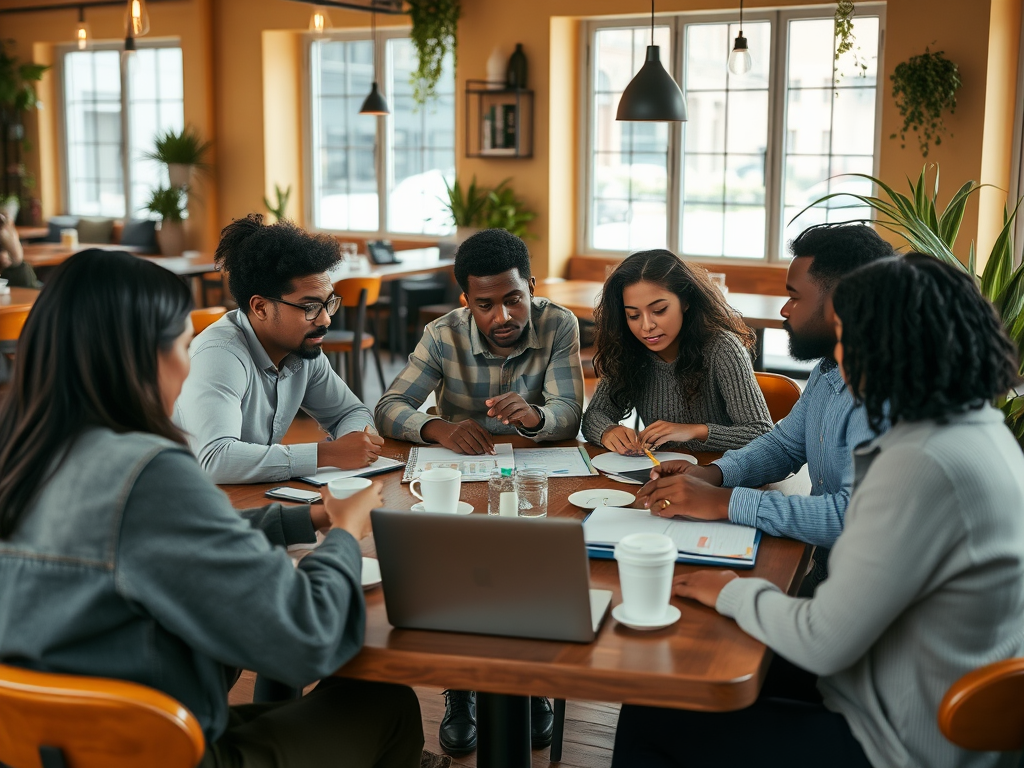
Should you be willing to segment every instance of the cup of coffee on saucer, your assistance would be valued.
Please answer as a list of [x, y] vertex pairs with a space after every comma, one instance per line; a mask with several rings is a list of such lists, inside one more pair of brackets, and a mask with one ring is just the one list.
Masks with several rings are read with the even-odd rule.
[[410, 492], [421, 502], [412, 506], [412, 511], [452, 514], [467, 514], [472, 511], [472, 506], [464, 502], [460, 502], [462, 471], [448, 467], [436, 467], [424, 471], [410, 485]]
[[670, 603], [674, 567], [678, 552], [675, 544], [669, 536], [663, 534], [635, 533], [623, 537], [615, 547], [614, 554], [618, 567], [623, 602], [613, 608], [612, 615], [620, 623], [633, 629], [642, 630], [660, 629], [675, 623], [681, 616], [681, 611]]
[[328, 482], [327, 486], [330, 493], [334, 498], [339, 499], [347, 498], [371, 486], [372, 482], [369, 478], [358, 477], [334, 479]]

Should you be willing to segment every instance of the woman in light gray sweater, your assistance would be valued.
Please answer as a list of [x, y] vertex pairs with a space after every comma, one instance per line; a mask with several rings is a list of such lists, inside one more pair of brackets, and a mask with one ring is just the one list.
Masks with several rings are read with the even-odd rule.
[[888, 413], [892, 430], [854, 450], [855, 484], [842, 533], [830, 553], [828, 578], [811, 598], [791, 598], [763, 578], [739, 578], [732, 571], [698, 571], [677, 578], [675, 593], [715, 608], [777, 653], [760, 698], [747, 710], [719, 715], [623, 707], [612, 766], [733, 765], [700, 745], [720, 745], [739, 734], [752, 747], [745, 763], [763, 766], [825, 765], [924, 768], [988, 768], [1017, 765], [1018, 755], [966, 751], [945, 740], [938, 729], [937, 708], [947, 689], [965, 673], [987, 664], [1024, 654], [1024, 454], [989, 400], [1008, 391], [1018, 380], [1018, 353], [970, 275], [921, 254], [863, 266], [840, 283], [833, 297], [838, 334], [835, 358], [856, 400], [864, 404], [871, 424], [877, 431]]
[[[682, 448], [693, 451], [722, 451], [739, 448], [773, 427], [766, 404], [755, 378], [748, 349], [754, 345], [754, 336], [700, 267], [693, 268], [666, 249], [638, 252], [625, 259], [608, 278], [595, 317], [597, 328], [595, 368], [601, 379], [583, 417], [582, 430], [587, 440], [622, 454], [639, 454], [646, 448]], [[634, 407], [647, 427], [639, 433], [619, 423]]]

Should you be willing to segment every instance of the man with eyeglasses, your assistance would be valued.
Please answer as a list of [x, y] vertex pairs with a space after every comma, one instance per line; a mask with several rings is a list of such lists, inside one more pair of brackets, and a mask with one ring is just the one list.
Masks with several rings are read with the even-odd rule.
[[[310, 234], [285, 221], [266, 226], [258, 213], [224, 227], [214, 260], [228, 275], [229, 290], [239, 306], [198, 335], [190, 346], [192, 368], [176, 405], [175, 422], [185, 431], [195, 456], [217, 483], [275, 482], [316, 473], [318, 467], [362, 468], [377, 460], [384, 440], [374, 432], [372, 415], [335, 372], [322, 353], [321, 345], [340, 303], [327, 272], [341, 260], [339, 244], [332, 236]], [[317, 443], [286, 445], [280, 444], [299, 408], [313, 417], [332, 439]]]

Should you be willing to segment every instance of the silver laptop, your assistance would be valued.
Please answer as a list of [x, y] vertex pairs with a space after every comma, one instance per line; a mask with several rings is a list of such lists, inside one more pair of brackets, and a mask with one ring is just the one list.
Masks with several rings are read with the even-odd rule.
[[567, 519], [532, 519], [476, 515], [463, 516], [374, 509], [371, 517], [388, 619], [394, 627], [437, 630], [563, 641], [592, 642], [610, 606], [612, 591], [589, 589], [589, 566], [581, 522]]

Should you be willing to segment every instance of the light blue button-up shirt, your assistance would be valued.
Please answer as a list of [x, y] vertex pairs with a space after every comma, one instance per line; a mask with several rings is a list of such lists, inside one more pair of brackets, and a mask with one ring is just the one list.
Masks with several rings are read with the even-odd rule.
[[198, 335], [190, 345], [191, 370], [175, 407], [175, 422], [186, 434], [192, 451], [216, 483], [276, 482], [317, 472], [317, 444], [280, 445], [282, 439], [300, 408], [313, 417], [333, 438], [374, 425], [371, 413], [338, 376], [323, 354], [310, 360], [289, 353], [278, 367], [273, 364], [244, 313], [235, 309]]
[[[722, 470], [724, 486], [734, 488], [729, 507], [729, 519], [736, 523], [758, 527], [770, 534], [800, 540], [818, 546], [831, 547], [841, 532], [853, 482], [852, 449], [876, 436], [868, 424], [866, 410], [855, 405], [838, 368], [824, 362], [812, 370], [807, 386], [790, 413], [778, 423], [772, 431], [757, 438], [741, 449], [730, 451], [715, 462]], [[808, 467], [812, 488], [810, 496], [787, 496], [778, 491], [754, 490], [760, 486], [781, 480], [800, 469], [805, 463]]]

